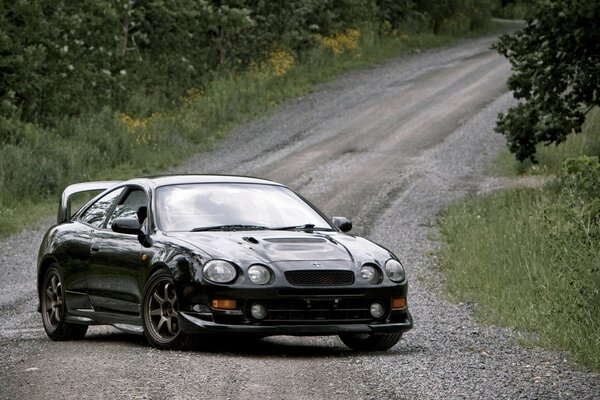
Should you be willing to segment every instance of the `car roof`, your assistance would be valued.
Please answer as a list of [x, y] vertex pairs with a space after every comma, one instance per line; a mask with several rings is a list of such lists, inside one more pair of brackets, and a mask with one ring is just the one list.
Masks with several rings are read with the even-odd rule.
[[198, 174], [194, 175], [165, 175], [131, 179], [121, 183], [128, 184], [140, 184], [146, 186], [158, 187], [171, 185], [184, 184], [220, 183], [227, 184], [241, 183], [250, 184], [267, 184], [269, 185], [284, 186], [278, 183], [264, 179], [244, 176], [226, 175], [219, 175], [215, 174], [211, 175], [202, 175]]

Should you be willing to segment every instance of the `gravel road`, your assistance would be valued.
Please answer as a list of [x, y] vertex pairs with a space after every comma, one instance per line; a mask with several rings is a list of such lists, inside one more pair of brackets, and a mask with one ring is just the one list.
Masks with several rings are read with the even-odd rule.
[[474, 305], [449, 303], [444, 296], [443, 281], [432, 252], [441, 246], [434, 226], [437, 213], [451, 202], [498, 185], [481, 173], [504, 143], [502, 137], [492, 132], [496, 114], [514, 101], [504, 86], [511, 69], [507, 62], [489, 49], [494, 37], [464, 41], [457, 45], [393, 59], [319, 86], [314, 92], [284, 104], [270, 116], [237, 129], [211, 151], [192, 158], [174, 172], [215, 173], [238, 173], [271, 178], [293, 187], [329, 214], [352, 217], [356, 234], [365, 235], [394, 250], [404, 261], [410, 280], [409, 301], [416, 325], [395, 348], [385, 353], [363, 354], [350, 352], [336, 337], [305, 338], [273, 337], [258, 342], [211, 340], [188, 352], [156, 351], [145, 344], [142, 337], [121, 333], [110, 327], [92, 327], [83, 342], [55, 343], [46, 338], [36, 308], [34, 275], [37, 248], [49, 221], [0, 243], [0, 399], [104, 399], [124, 398], [147, 399], [435, 399], [458, 398], [600, 398], [600, 376], [579, 371], [561, 353], [517, 346], [516, 341], [525, 334], [497, 327], [482, 326], [473, 319]]

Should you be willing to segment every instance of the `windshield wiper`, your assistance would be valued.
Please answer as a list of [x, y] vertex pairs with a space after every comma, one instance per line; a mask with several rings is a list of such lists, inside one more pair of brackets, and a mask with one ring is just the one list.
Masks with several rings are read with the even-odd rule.
[[306, 224], [302, 225], [279, 227], [268, 228], [271, 230], [293, 230], [312, 231], [329, 231], [333, 230], [331, 228], [317, 227], [316, 228], [314, 224]]
[[210, 231], [227, 231], [248, 230], [263, 230], [268, 228], [264, 226], [254, 225], [250, 225], [232, 224], [230, 225], [222, 225], [202, 227], [198, 227], [191, 230], [191, 232]]

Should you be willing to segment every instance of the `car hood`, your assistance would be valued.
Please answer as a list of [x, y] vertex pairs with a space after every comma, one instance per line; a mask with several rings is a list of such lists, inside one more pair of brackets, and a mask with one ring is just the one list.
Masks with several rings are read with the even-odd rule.
[[229, 260], [241, 264], [249, 264], [258, 262], [270, 264], [274, 263], [279, 265], [283, 262], [312, 261], [336, 261], [336, 265], [352, 265], [357, 262], [384, 262], [392, 256], [390, 252], [379, 246], [365, 239], [337, 232], [311, 232], [269, 231], [236, 231], [232, 232], [193, 232], [169, 233], [169, 235], [183, 241], [197, 248], [212, 258]]

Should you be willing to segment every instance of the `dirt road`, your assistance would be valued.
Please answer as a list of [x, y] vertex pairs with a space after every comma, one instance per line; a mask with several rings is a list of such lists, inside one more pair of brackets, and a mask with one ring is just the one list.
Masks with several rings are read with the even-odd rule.
[[481, 174], [504, 142], [493, 130], [496, 113], [507, 108], [513, 100], [504, 86], [510, 71], [508, 63], [489, 48], [494, 38], [483, 38], [392, 60], [319, 86], [313, 93], [284, 104], [275, 114], [239, 128], [213, 150], [188, 161], [177, 172], [212, 173], [240, 173], [274, 179], [295, 188], [330, 215], [351, 216], [357, 234], [365, 235], [394, 250], [403, 260], [410, 278], [409, 302], [416, 326], [390, 352], [375, 354], [357, 354], [346, 349], [336, 337], [312, 338], [274, 337], [257, 342], [208, 342], [189, 352], [156, 351], [145, 344], [142, 337], [123, 334], [109, 327], [93, 327], [82, 342], [54, 343], [45, 337], [35, 306], [35, 257], [44, 227], [18, 235], [0, 243], [0, 399], [95, 399], [99, 398], [178, 399], [274, 399], [531, 398], [592, 398], [600, 396], [600, 377], [576, 371], [560, 352], [521, 348], [514, 343], [522, 334], [504, 329], [479, 325], [473, 318], [473, 306], [445, 301], [442, 277], [431, 254], [438, 246], [434, 224], [437, 213], [452, 201], [478, 192], [491, 183]]

